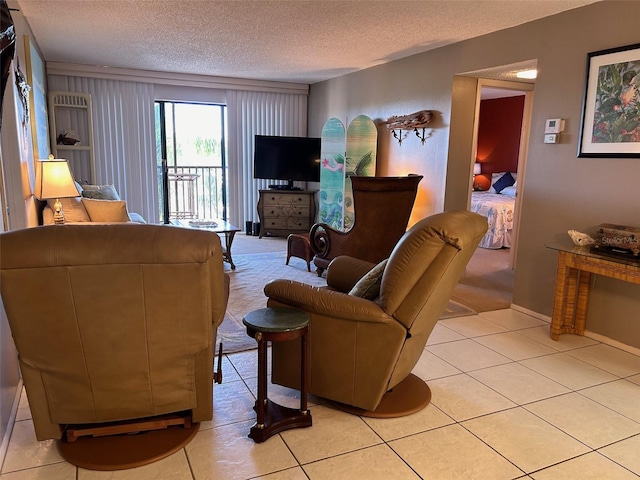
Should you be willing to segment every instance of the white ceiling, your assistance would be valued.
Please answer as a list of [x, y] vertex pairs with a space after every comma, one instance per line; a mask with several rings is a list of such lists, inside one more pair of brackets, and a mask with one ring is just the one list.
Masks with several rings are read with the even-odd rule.
[[600, 0], [383, 0], [225, 0], [9, 0], [9, 6], [17, 6], [28, 22], [45, 61], [105, 66], [167, 72], [175, 72], [310, 84], [421, 52], [514, 26]]

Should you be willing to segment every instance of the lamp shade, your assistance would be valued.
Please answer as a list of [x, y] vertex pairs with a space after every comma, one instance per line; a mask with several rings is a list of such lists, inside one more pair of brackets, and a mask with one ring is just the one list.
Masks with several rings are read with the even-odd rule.
[[38, 160], [36, 163], [36, 182], [34, 190], [34, 195], [40, 200], [76, 197], [80, 195], [73, 180], [67, 161], [63, 159], [54, 159], [51, 157], [47, 160]]
[[473, 174], [476, 175], [481, 174], [481, 163], [477, 162], [475, 164], [474, 162]]

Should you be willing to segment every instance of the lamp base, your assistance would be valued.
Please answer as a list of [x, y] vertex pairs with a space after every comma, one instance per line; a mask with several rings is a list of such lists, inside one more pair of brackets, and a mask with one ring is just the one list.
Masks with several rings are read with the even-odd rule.
[[64, 214], [62, 210], [62, 206], [60, 200], [58, 199], [57, 198], [54, 204], [54, 224], [59, 225], [63, 224], [65, 223], [65, 219]]

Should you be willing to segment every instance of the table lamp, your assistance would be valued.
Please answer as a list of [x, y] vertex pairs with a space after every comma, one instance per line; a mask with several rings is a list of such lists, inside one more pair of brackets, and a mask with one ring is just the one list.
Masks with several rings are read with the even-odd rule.
[[53, 155], [49, 155], [49, 160], [36, 160], [36, 182], [34, 191], [34, 195], [40, 200], [55, 199], [54, 210], [54, 224], [64, 224], [64, 215], [60, 198], [67, 198], [80, 196], [71, 174], [67, 161], [64, 159], [55, 159]]
[[476, 175], [482, 174], [481, 173], [481, 163], [477, 162], [475, 162], [473, 168], [473, 186], [474, 190], [480, 188], [480, 186], [476, 184], [475, 179]]

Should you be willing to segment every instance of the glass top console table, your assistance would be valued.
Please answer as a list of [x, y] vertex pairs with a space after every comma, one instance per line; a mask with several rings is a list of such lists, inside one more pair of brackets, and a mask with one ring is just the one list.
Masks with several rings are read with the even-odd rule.
[[558, 251], [558, 259], [555, 286], [555, 291], [550, 332], [550, 337], [555, 340], [559, 340], [559, 335], [565, 333], [584, 335], [589, 294], [591, 274], [596, 274], [640, 285], [640, 264], [638, 260], [600, 254], [591, 251], [589, 246], [577, 246], [572, 244], [550, 243], [545, 247]]

